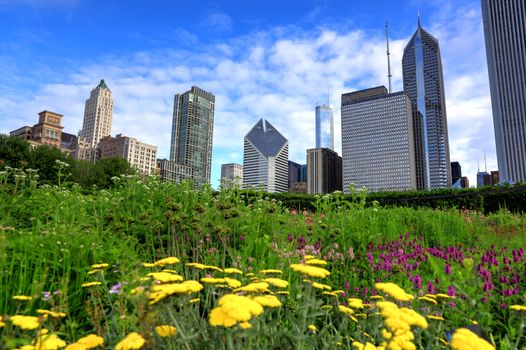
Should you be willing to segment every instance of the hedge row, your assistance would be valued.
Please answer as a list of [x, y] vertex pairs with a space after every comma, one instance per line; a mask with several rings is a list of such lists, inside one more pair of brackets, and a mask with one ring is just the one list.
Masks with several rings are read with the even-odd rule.
[[[460, 189], [443, 189], [428, 191], [382, 192], [363, 194], [343, 195], [343, 199], [354, 203], [361, 198], [365, 198], [365, 205], [371, 206], [375, 200], [381, 206], [398, 206], [418, 208], [423, 207], [440, 209], [453, 208], [482, 211], [486, 214], [495, 212], [502, 208], [506, 209], [512, 212], [521, 213], [526, 211], [526, 184], [522, 183], [512, 186]], [[283, 193], [264, 193], [253, 191], [242, 191], [245, 196], [247, 203], [252, 203], [257, 197], [266, 197], [280, 201], [286, 208], [301, 210], [315, 210], [318, 196], [307, 194]]]

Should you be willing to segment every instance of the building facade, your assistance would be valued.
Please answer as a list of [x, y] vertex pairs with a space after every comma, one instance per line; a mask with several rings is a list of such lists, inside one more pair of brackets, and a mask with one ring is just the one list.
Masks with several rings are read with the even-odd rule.
[[157, 146], [146, 144], [136, 139], [119, 134], [115, 137], [107, 136], [99, 140], [98, 149], [98, 159], [104, 158], [117, 157], [127, 160], [131, 167], [135, 168], [145, 175], [151, 175], [154, 173], [157, 166]]
[[229, 163], [227, 164], [222, 164], [221, 169], [221, 185], [229, 188], [233, 186], [239, 186], [243, 184], [243, 166], [239, 164], [233, 163]]
[[451, 187], [450, 161], [445, 98], [442, 65], [439, 44], [437, 40], [421, 27], [419, 19], [417, 30], [405, 48], [402, 62], [404, 91], [414, 105], [413, 122], [416, 152], [420, 154], [416, 167], [417, 185], [418, 189], [426, 189], [447, 188]]
[[62, 132], [63, 127], [61, 124], [63, 115], [46, 110], [39, 113], [38, 123], [31, 127], [29, 126], [24, 126], [10, 132], [10, 136], [21, 138], [29, 142], [31, 146], [35, 147], [37, 146], [46, 145], [60, 149], [66, 152], [70, 152], [70, 149], [66, 143], [64, 143], [64, 139], [68, 134]]
[[522, 0], [481, 0], [482, 12], [492, 106], [498, 166], [501, 180], [510, 180], [516, 182], [526, 181], [526, 3]]
[[[184, 166], [185, 171], [177, 172], [179, 175], [188, 174], [192, 174], [185, 180], [192, 180], [195, 186], [199, 187], [205, 184], [210, 184], [211, 163], [212, 159], [213, 128], [215, 104], [215, 96], [211, 93], [203, 90], [193, 85], [190, 90], [182, 94], [176, 94], [174, 98], [174, 104], [171, 143], [170, 156], [170, 161]], [[186, 171], [186, 167], [191, 167], [191, 172]]]
[[81, 129], [79, 136], [88, 147], [96, 148], [100, 139], [111, 135], [112, 119], [114, 105], [112, 93], [102, 78], [99, 85], [91, 91], [90, 96], [87, 100], [86, 99], [82, 131]]
[[326, 105], [317, 105], [315, 109], [315, 117], [316, 143], [316, 148], [328, 148], [334, 151], [334, 122], [333, 109], [332, 105], [328, 104]]
[[288, 163], [288, 185], [289, 189], [294, 183], [300, 182], [301, 169], [301, 165], [295, 162], [289, 160]]
[[386, 87], [381, 86], [374, 88], [343, 94], [341, 112], [342, 134], [342, 158], [343, 192], [348, 194], [350, 185], [358, 187], [364, 186], [370, 191], [388, 191], [413, 190], [417, 188], [415, 143], [413, 123], [413, 108], [410, 98], [403, 92], [388, 94]]
[[342, 191], [342, 158], [334, 151], [328, 148], [315, 148], [307, 150], [307, 192], [310, 194], [324, 194], [336, 191]]
[[459, 162], [451, 162], [451, 168], [452, 182], [452, 186], [455, 187], [461, 187], [460, 182], [460, 178], [461, 180], [462, 176], [461, 166]]
[[288, 142], [286, 138], [266, 120], [260, 119], [256, 124], [244, 138], [243, 177], [243, 183], [245, 187], [260, 188], [267, 192], [286, 192], [288, 189]]

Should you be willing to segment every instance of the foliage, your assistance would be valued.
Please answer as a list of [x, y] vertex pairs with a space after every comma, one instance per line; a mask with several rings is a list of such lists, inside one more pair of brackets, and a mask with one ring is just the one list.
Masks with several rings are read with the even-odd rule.
[[[525, 304], [526, 272], [524, 249], [526, 216], [502, 210], [487, 216], [474, 211], [401, 207], [387, 208], [375, 203], [365, 204], [369, 197], [361, 190], [350, 199], [340, 193], [312, 197], [314, 210], [289, 209], [272, 195], [231, 189], [214, 192], [209, 188], [194, 190], [190, 183], [173, 184], [160, 182], [153, 178], [140, 179], [134, 175], [114, 176], [111, 188], [88, 191], [67, 183], [60, 186], [39, 185], [33, 175], [12, 168], [0, 176], [0, 314], [37, 316], [41, 309], [66, 313], [64, 318], [48, 317], [41, 326], [71, 343], [88, 334], [99, 334], [110, 349], [134, 331], [142, 337], [150, 348], [321, 348], [350, 347], [353, 341], [381, 344], [388, 334], [381, 332], [387, 321], [378, 314], [376, 282], [395, 282], [415, 299], [397, 304], [414, 310], [421, 315], [440, 317], [442, 321], [428, 318], [429, 328], [411, 327], [417, 348], [440, 348], [441, 340], [448, 342], [447, 334], [476, 321], [490, 342], [509, 349], [526, 346], [523, 313], [508, 306]], [[209, 314], [219, 306], [219, 298], [234, 291], [216, 284], [205, 284], [202, 277], [235, 278], [245, 287], [258, 278], [263, 279], [261, 271], [269, 268], [283, 271], [279, 278], [288, 282], [287, 295], [276, 294], [283, 306], [269, 309], [249, 319], [250, 329], [238, 322], [234, 327], [216, 327], [209, 324]], [[150, 306], [156, 283], [146, 274], [168, 269], [186, 281], [195, 280], [204, 284], [202, 291], [163, 298]], [[20, 330], [10, 320], [2, 319], [1, 338], [9, 348], [22, 346], [35, 341], [36, 331]], [[309, 254], [326, 261], [331, 274], [323, 280], [302, 275], [292, 270], [290, 265], [306, 262]], [[350, 297], [362, 299], [368, 309], [346, 313], [337, 306], [350, 306]], [[161, 325], [176, 326], [176, 334], [165, 339], [153, 330]], [[167, 257], [177, 257], [181, 262], [171, 266], [142, 266]], [[445, 294], [456, 299], [437, 299], [437, 305], [419, 296]], [[226, 275], [224, 268], [238, 268], [244, 275]], [[309, 280], [329, 286], [331, 290], [321, 290]], [[201, 269], [186, 263], [195, 263], [217, 267]], [[13, 300], [16, 295], [31, 296], [29, 301]], [[89, 265], [107, 263], [108, 267], [97, 267], [93, 273]], [[90, 287], [81, 287], [87, 282], [100, 282]], [[322, 293], [341, 290], [333, 295]], [[198, 297], [200, 302], [188, 303]]]

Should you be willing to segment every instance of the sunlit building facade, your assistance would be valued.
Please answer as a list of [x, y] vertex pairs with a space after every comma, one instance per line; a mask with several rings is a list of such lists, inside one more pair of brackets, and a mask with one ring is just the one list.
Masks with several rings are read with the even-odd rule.
[[333, 109], [332, 105], [329, 104], [325, 105], [317, 105], [315, 109], [315, 123], [316, 141], [315, 139], [316, 148], [328, 148], [334, 151], [334, 122]]
[[481, 0], [482, 12], [491, 96], [499, 176], [501, 181], [526, 182], [526, 2], [522, 0]]
[[415, 138], [415, 150], [418, 155], [416, 167], [417, 185], [418, 189], [426, 189], [447, 188], [451, 187], [451, 174], [445, 98], [442, 65], [439, 44], [437, 40], [421, 27], [419, 19], [417, 30], [405, 48], [402, 62], [404, 91], [410, 99], [414, 107], [413, 133]]

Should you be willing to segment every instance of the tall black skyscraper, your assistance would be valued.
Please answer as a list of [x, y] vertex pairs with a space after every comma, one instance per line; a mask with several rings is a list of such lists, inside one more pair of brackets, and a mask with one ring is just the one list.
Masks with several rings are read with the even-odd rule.
[[500, 180], [526, 181], [526, 2], [522, 0], [481, 0], [482, 10], [491, 96], [499, 173]]
[[429, 189], [451, 187], [451, 176], [447, 124], [442, 66], [439, 45], [437, 40], [422, 28], [419, 19], [417, 30], [405, 48], [402, 61], [404, 90], [414, 105], [413, 119], [416, 160], [417, 189]]

